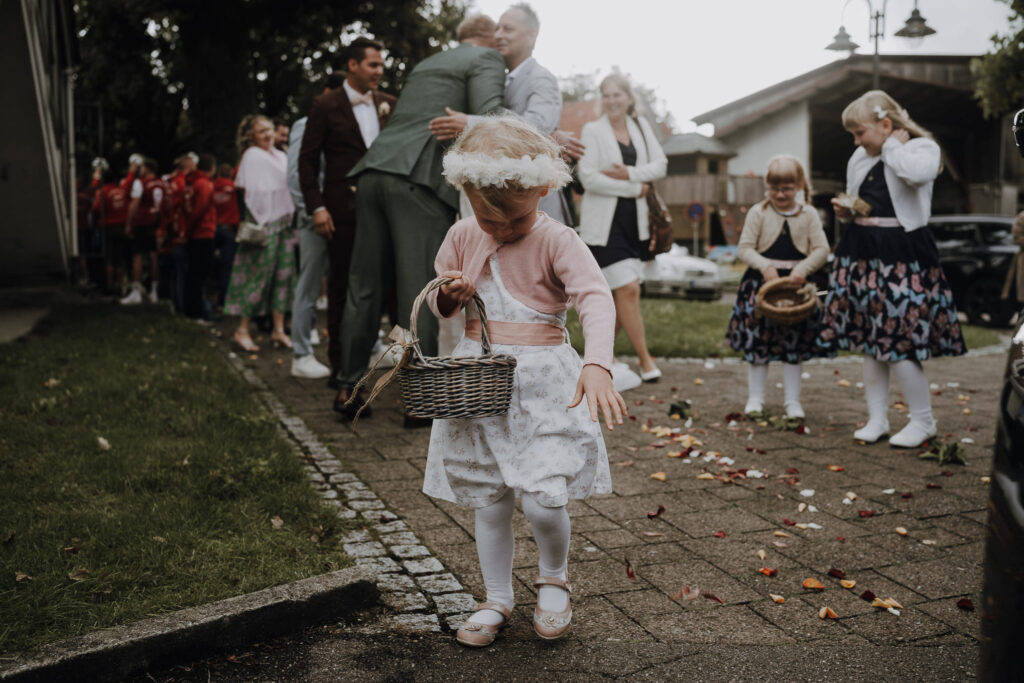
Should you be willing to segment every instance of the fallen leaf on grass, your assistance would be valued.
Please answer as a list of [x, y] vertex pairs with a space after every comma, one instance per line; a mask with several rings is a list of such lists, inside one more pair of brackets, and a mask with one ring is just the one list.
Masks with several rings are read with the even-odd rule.
[[811, 578], [807, 578], [802, 582], [802, 586], [806, 589], [819, 590], [823, 590], [825, 589], [824, 585], [820, 583], [817, 579]]
[[713, 537], [718, 538], [725, 538], [727, 534], [723, 531], [717, 531], [712, 534]]
[[167, 543], [167, 541], [164, 537], [160, 536], [154, 536], [153, 535], [152, 540], [159, 543]]
[[666, 511], [666, 508], [662, 505], [658, 505], [657, 510], [653, 512], [648, 512], [647, 515], [648, 519], [653, 519], [658, 517]]
[[785, 598], [781, 595], [777, 594], [771, 594], [770, 592], [769, 596], [774, 602], [778, 604], [782, 604], [785, 602]]
[[15, 571], [15, 578], [16, 582], [20, 582], [31, 581], [35, 578], [26, 573], [19, 571]]
[[972, 601], [968, 598], [963, 598], [957, 601], [956, 606], [961, 609], [967, 611], [974, 611], [974, 606]]
[[97, 436], [97, 442], [99, 449], [103, 451], [107, 451], [111, 449], [111, 445], [109, 441], [105, 438], [101, 436]]
[[274, 516], [271, 520], [272, 528], [276, 530], [282, 528], [284, 523], [282, 519], [278, 516]]
[[63, 551], [68, 554], [73, 555], [79, 553], [80, 547], [76, 544], [74, 544], [63, 548]]
[[840, 579], [840, 585], [844, 588], [848, 589], [852, 589], [856, 586], [856, 581], [847, 579]]
[[838, 616], [836, 612], [831, 608], [827, 606], [823, 606], [819, 611], [818, 616], [822, 619], [836, 619]]
[[650, 475], [650, 478], [658, 480], [658, 481], [665, 482], [667, 478], [666, 472], [655, 472]]
[[627, 557], [625, 560], [627, 578], [631, 579], [635, 579], [636, 575], [634, 569]]
[[88, 579], [90, 575], [88, 569], [78, 569], [74, 571], [67, 574], [72, 581], [82, 581]]
[[776, 576], [778, 572], [775, 568], [763, 567], [757, 570], [757, 571], [770, 578]]

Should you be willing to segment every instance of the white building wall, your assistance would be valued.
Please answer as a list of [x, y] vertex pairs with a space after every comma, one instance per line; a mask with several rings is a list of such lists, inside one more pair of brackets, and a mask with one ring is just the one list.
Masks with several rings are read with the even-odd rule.
[[729, 160], [729, 175], [744, 175], [748, 172], [758, 176], [764, 176], [770, 158], [778, 154], [786, 153], [796, 156], [804, 166], [805, 170], [809, 169], [810, 147], [810, 115], [808, 102], [805, 100], [792, 104], [757, 121], [731, 134], [719, 138], [739, 155]]

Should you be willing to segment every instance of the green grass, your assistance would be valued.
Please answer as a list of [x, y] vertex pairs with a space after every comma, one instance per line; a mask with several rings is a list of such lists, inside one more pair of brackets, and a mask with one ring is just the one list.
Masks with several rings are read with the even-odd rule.
[[[656, 357], [736, 357], [740, 355], [728, 346], [724, 338], [732, 308], [732, 304], [704, 302], [665, 298], [642, 298], [641, 310], [645, 323], [645, 329], [649, 351]], [[1000, 343], [999, 331], [965, 324], [962, 329], [968, 349], [974, 349]], [[570, 311], [567, 325], [575, 348], [582, 354], [583, 340], [582, 329], [574, 311]], [[636, 355], [624, 332], [620, 332], [615, 343], [615, 355]]]
[[[251, 389], [229, 368], [199, 328], [159, 310], [80, 305], [58, 307], [30, 337], [0, 347], [0, 575], [0, 653], [23, 650], [42, 643], [307, 577], [351, 564], [335, 540], [345, 526], [311, 490], [299, 460], [255, 398]], [[271, 519], [278, 515], [285, 523], [275, 531]], [[98, 446], [99, 436], [110, 442], [109, 451]], [[16, 581], [17, 572], [34, 578]]]

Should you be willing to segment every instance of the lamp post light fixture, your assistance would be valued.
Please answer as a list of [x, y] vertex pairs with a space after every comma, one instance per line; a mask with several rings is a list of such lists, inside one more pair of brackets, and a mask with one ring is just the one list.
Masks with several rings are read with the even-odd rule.
[[[881, 0], [881, 7], [877, 10], [872, 0], [865, 0], [869, 10], [869, 38], [874, 41], [873, 70], [873, 89], [879, 89], [879, 41], [884, 36], [885, 30], [886, 9], [888, 0]], [[912, 47], [917, 47], [924, 37], [937, 32], [928, 26], [917, 7], [917, 0], [915, 0], [913, 11], [903, 27], [894, 35], [910, 40]], [[853, 52], [859, 45], [853, 42], [850, 36], [846, 31], [844, 26], [840, 26], [839, 31], [834, 38], [833, 42], [825, 48], [829, 50]], [[844, 11], [850, 0], [845, 0]]]

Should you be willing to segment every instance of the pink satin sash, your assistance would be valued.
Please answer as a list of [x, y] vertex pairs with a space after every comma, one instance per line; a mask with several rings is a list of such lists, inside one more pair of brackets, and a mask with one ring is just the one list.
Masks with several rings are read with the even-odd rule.
[[[564, 328], [543, 323], [525, 323], [498, 321], [488, 321], [488, 333], [491, 343], [498, 344], [529, 346], [547, 346], [560, 345], [566, 341]], [[479, 319], [471, 319], [466, 321], [465, 337], [477, 341], [481, 341], [481, 325]]]

